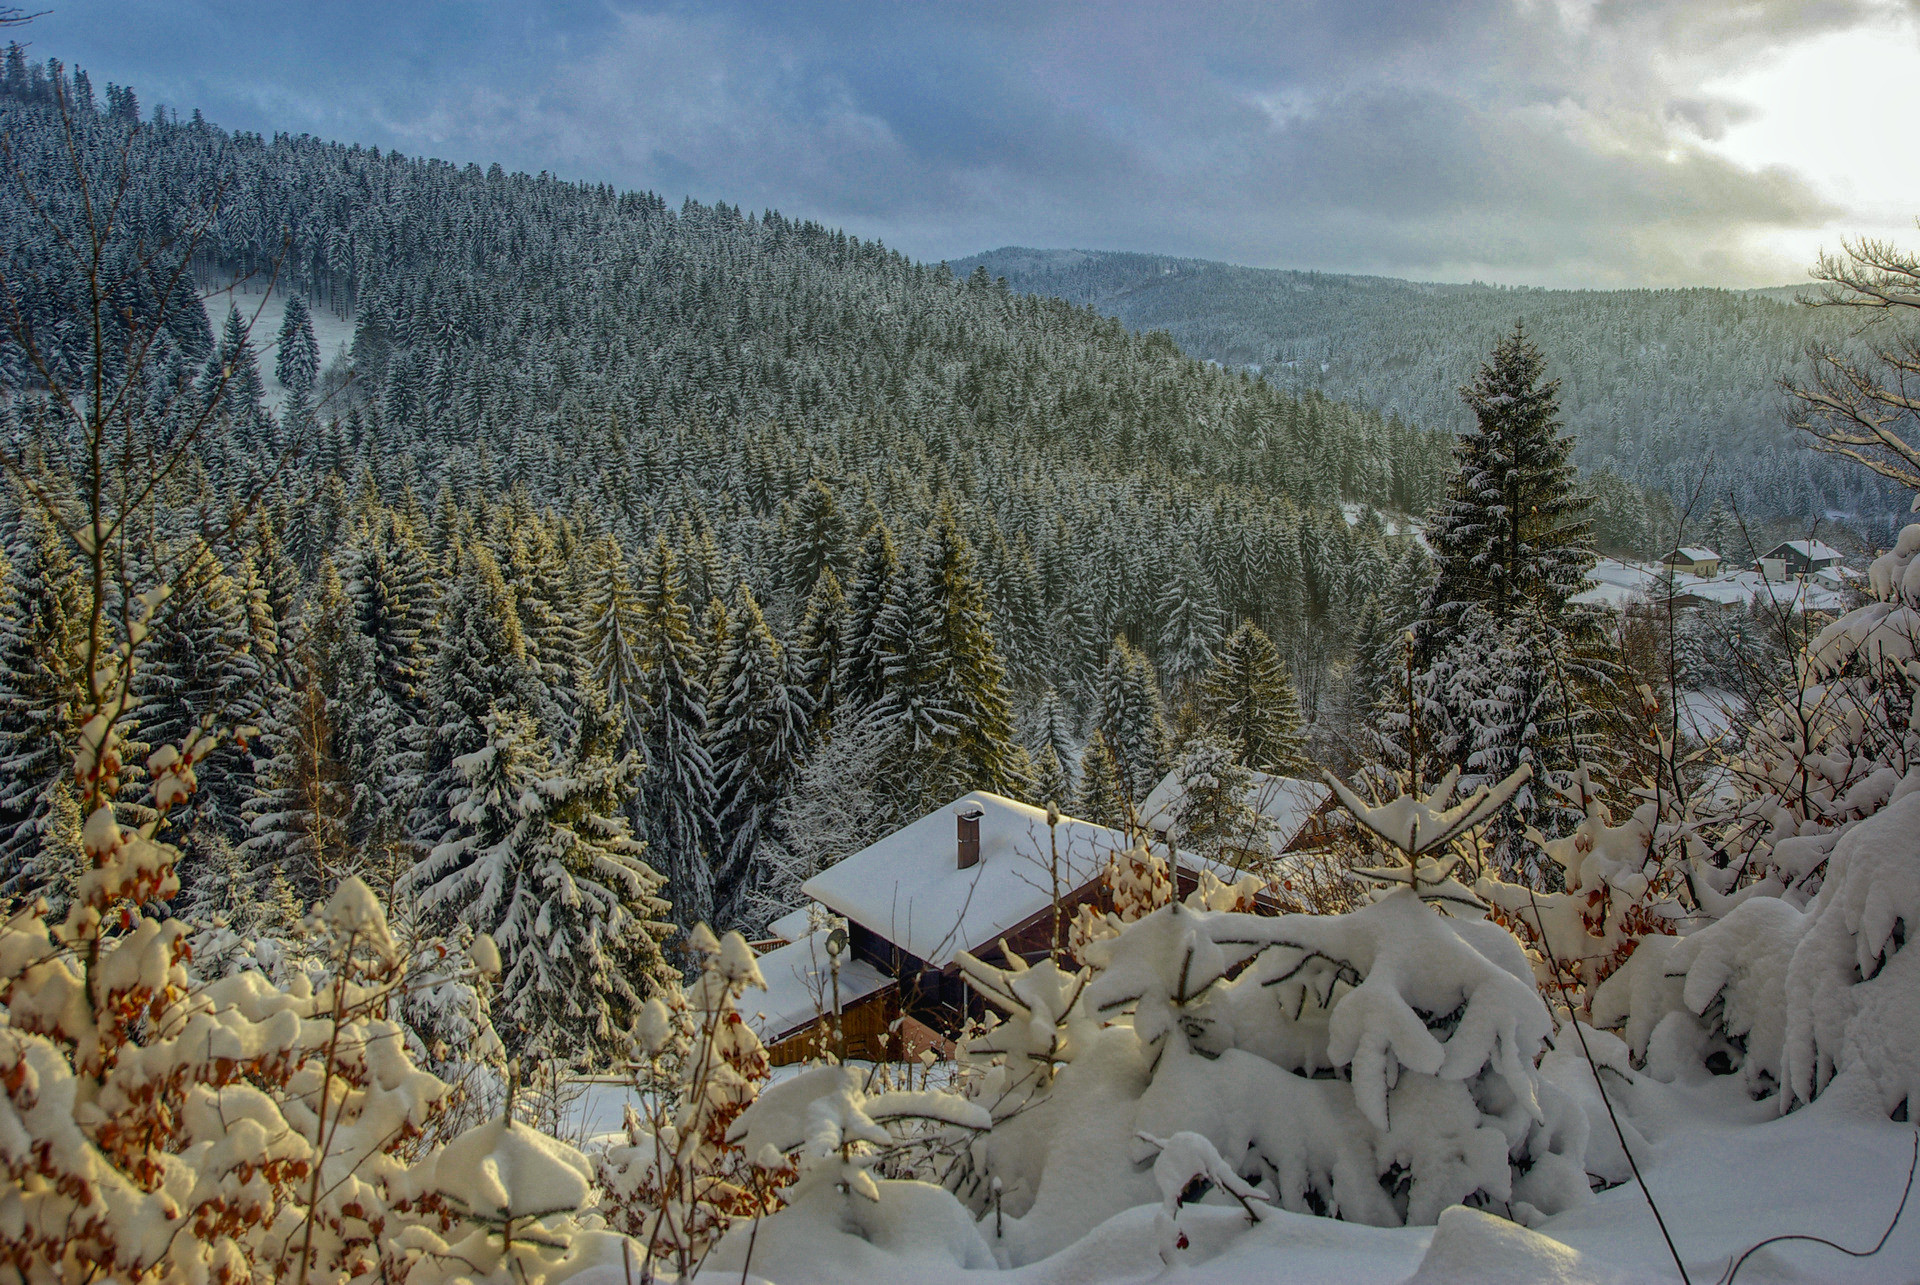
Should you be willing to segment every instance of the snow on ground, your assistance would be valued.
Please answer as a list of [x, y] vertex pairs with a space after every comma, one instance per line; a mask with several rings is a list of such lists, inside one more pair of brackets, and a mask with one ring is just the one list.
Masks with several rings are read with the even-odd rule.
[[[277, 341], [286, 306], [286, 291], [277, 287], [270, 293], [264, 293], [265, 276], [229, 286], [225, 279], [202, 282], [202, 302], [217, 340], [230, 304], [238, 308], [243, 322], [250, 322], [250, 340], [256, 354], [270, 407], [277, 408], [286, 391], [274, 375]], [[310, 304], [310, 314], [319, 353], [319, 370], [323, 372], [351, 348], [355, 323], [321, 306]]]
[[1730, 729], [1735, 719], [1746, 711], [1745, 703], [1739, 697], [1723, 691], [1710, 690], [1706, 691], [1682, 691], [1677, 694], [1681, 725], [1697, 739], [1707, 740], [1725, 733]]
[[[904, 1250], [884, 1260], [887, 1285], [1083, 1285], [1178, 1280], [1185, 1285], [1298, 1285], [1334, 1281], [1349, 1285], [1483, 1285], [1537, 1281], [1541, 1285], [1637, 1285], [1678, 1279], [1641, 1189], [1630, 1183], [1600, 1193], [1583, 1207], [1547, 1219], [1532, 1230], [1455, 1206], [1436, 1227], [1378, 1228], [1268, 1209], [1256, 1228], [1230, 1199], [1212, 1195], [1181, 1218], [1191, 1243], [1165, 1265], [1158, 1205], [1127, 1209], [1050, 1258], [1004, 1273], [967, 1270]], [[1777, 1119], [1771, 1102], [1748, 1101], [1736, 1076], [1670, 1086], [1646, 1079], [1630, 1090], [1609, 1076], [1616, 1104], [1650, 1141], [1637, 1157], [1695, 1283], [1722, 1276], [1732, 1256], [1763, 1239], [1789, 1232], [1822, 1236], [1854, 1249], [1871, 1248], [1893, 1218], [1914, 1152], [1913, 1125], [1859, 1116], [1828, 1100]], [[1748, 1259], [1738, 1278], [1747, 1285], [1806, 1281], [1840, 1285], [1920, 1281], [1920, 1217], [1910, 1208], [1879, 1255], [1858, 1260], [1806, 1242], [1769, 1246]], [[809, 1245], [809, 1255], [756, 1254], [751, 1277], [781, 1285], [835, 1285], [850, 1278], [830, 1239]], [[740, 1280], [738, 1261], [725, 1270], [715, 1279]], [[979, 1228], [992, 1241], [992, 1214]]]

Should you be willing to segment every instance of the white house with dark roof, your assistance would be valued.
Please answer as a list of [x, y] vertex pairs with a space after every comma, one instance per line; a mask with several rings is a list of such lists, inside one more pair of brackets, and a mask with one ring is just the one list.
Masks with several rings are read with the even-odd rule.
[[1803, 580], [1816, 576], [1821, 571], [1839, 564], [1844, 556], [1840, 551], [1818, 540], [1794, 540], [1782, 542], [1759, 559], [1758, 569], [1768, 580], [1777, 581], [1788, 579]]

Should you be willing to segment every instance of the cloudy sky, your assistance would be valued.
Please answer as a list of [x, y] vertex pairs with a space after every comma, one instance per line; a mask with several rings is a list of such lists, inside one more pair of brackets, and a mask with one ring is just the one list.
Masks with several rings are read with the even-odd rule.
[[384, 0], [380, 3], [183, 0], [37, 0], [52, 11], [25, 30], [36, 53], [85, 66], [99, 88], [109, 79], [232, 128], [310, 133], [462, 161], [491, 162], [815, 218], [933, 260], [1005, 245], [1147, 250], [1270, 266], [1553, 285], [1776, 284], [1800, 281], [1816, 250], [1852, 235], [1892, 236], [1919, 247], [1920, 181], [1920, 0], [1335, 0], [1252, 3], [805, 3], [644, 4], [615, 0]]

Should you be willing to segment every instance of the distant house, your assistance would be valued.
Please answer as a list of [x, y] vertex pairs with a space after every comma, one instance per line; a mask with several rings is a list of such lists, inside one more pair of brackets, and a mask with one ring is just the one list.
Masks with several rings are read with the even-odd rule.
[[1662, 559], [1662, 563], [1670, 572], [1686, 574], [1711, 579], [1719, 574], [1721, 558], [1717, 552], [1709, 548], [1694, 546], [1677, 548]]
[[1804, 580], [1840, 563], [1843, 557], [1841, 552], [1817, 540], [1794, 540], [1781, 543], [1759, 559], [1759, 570], [1769, 580], [1777, 581], [1789, 579]]
[[[1325, 783], [1253, 772], [1244, 800], [1268, 820], [1269, 825], [1262, 852], [1244, 854], [1278, 860], [1286, 854], [1322, 847], [1332, 838], [1327, 822], [1335, 799]], [[1177, 773], [1168, 773], [1148, 795], [1141, 808], [1142, 821], [1150, 833], [1175, 854], [1176, 892], [1182, 897], [1192, 890], [1201, 869], [1209, 869], [1228, 884], [1238, 879], [1246, 862], [1203, 858], [1184, 848], [1176, 819], [1184, 786]]]
[[[847, 857], [803, 883], [802, 891], [828, 913], [847, 921], [847, 950], [840, 962], [841, 1037], [850, 1057], [899, 1057], [905, 1044], [950, 1039], [979, 1008], [959, 978], [959, 953], [998, 953], [1001, 941], [1030, 960], [1046, 955], [1050, 946], [1056, 883], [1065, 920], [1080, 903], [1103, 899], [1108, 858], [1129, 845], [1121, 832], [1063, 816], [1050, 835], [1044, 810], [986, 792], [973, 792]], [[801, 911], [777, 920], [769, 931], [788, 942], [759, 957], [769, 988], [763, 1000], [750, 993], [741, 1008], [777, 1062], [798, 1060], [818, 1046], [833, 1004], [831, 961], [825, 950], [827, 933]]]

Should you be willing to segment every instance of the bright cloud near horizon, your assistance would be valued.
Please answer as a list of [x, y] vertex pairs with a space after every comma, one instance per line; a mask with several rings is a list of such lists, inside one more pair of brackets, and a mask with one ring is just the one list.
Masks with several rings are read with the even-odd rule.
[[817, 219], [932, 261], [1008, 245], [1138, 250], [1264, 266], [1559, 286], [1789, 284], [1844, 237], [1885, 236], [1920, 249], [1920, 153], [1902, 128], [1920, 116], [1920, 0], [1336, 0], [1252, 3], [854, 3], [409, 0], [312, 4], [289, 0], [40, 0], [53, 10], [15, 35], [92, 75], [234, 129], [307, 133], [454, 160], [488, 163]]

